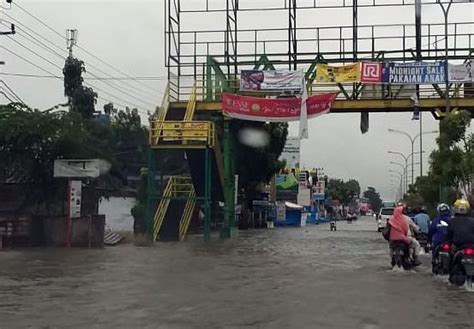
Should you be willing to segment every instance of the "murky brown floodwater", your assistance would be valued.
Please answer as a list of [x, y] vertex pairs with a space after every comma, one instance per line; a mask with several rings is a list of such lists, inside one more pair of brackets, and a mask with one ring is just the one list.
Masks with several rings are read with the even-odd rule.
[[242, 232], [238, 240], [227, 242], [215, 241], [207, 244], [198, 239], [176, 244], [159, 244], [154, 247], [141, 248], [127, 245], [99, 250], [73, 250], [55, 249], [0, 252], [0, 329], [27, 328], [55, 329], [82, 328], [126, 329], [135, 328], [198, 328], [286, 328], [383, 329], [399, 328], [460, 329], [474, 328], [472, 312], [474, 293], [451, 287], [443, 280], [431, 277], [428, 258], [416, 274], [389, 270], [385, 243], [379, 234], [374, 232], [375, 224], [373, 218], [365, 218], [353, 224], [339, 224], [337, 232], [330, 232], [326, 225], [294, 229], [282, 229]]

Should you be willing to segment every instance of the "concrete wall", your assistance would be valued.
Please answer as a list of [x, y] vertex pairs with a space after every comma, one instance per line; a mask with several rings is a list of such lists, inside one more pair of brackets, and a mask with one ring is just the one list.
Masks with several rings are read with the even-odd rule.
[[[105, 215], [94, 215], [96, 216], [78, 218], [72, 220], [72, 230], [71, 247], [92, 247], [97, 248], [103, 247], [104, 241]], [[45, 245], [55, 247], [65, 246], [67, 229], [65, 217], [46, 217], [42, 219]]]

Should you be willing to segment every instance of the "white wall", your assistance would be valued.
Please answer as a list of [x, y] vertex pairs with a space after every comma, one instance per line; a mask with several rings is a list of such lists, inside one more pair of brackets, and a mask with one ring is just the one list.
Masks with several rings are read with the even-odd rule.
[[102, 198], [99, 204], [99, 214], [103, 214], [106, 215], [106, 227], [111, 229], [114, 231], [126, 231], [133, 232], [133, 218], [130, 212], [135, 203], [135, 198], [128, 198], [112, 197], [108, 199]]

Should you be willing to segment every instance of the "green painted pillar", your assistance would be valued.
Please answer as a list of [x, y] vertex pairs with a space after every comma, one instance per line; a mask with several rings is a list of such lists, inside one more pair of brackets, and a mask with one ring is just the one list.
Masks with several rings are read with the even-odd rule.
[[205, 179], [205, 187], [204, 216], [204, 237], [205, 241], [209, 241], [211, 238], [211, 195], [212, 173], [210, 151], [209, 147], [206, 147], [205, 152], [205, 173], [204, 171]]
[[221, 233], [221, 239], [230, 239], [238, 236], [238, 230], [236, 226], [235, 217], [235, 174], [234, 139], [230, 130], [230, 121], [224, 119], [223, 149], [224, 167], [224, 224]]
[[209, 102], [213, 101], [213, 84], [212, 69], [210, 61], [210, 56], [208, 56], [206, 62], [206, 79], [205, 83], [206, 87], [206, 101]]
[[147, 235], [150, 242], [153, 238], [153, 221], [154, 213], [156, 210], [156, 189], [155, 184], [156, 166], [155, 151], [153, 148], [149, 147], [147, 154], [148, 154], [148, 160], [147, 183], [146, 187], [147, 191], [147, 199], [145, 217], [145, 222], [147, 230]]

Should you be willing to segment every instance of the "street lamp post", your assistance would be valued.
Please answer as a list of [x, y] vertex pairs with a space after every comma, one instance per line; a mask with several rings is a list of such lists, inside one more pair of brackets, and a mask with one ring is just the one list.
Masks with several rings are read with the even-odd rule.
[[[394, 151], [388, 150], [390, 151], [386, 151], [390, 154], [398, 155], [402, 157], [404, 159], [405, 163], [405, 167], [408, 168], [408, 161], [410, 158], [411, 157], [420, 152], [417, 152], [411, 153], [407, 156], [400, 152]], [[408, 170], [407, 173], [405, 177], [405, 189], [408, 190]], [[425, 152], [424, 150], [423, 153]]]
[[395, 199], [400, 200], [400, 197], [399, 197], [401, 194], [399, 183], [393, 180], [391, 181], [392, 185], [389, 187], [392, 187], [396, 193], [396, 195]]
[[405, 185], [405, 193], [408, 189], [408, 187], [406, 181], [407, 183], [407, 167], [400, 163], [391, 161], [390, 164], [398, 165], [402, 169], [405, 182], [404, 187]]
[[[404, 135], [409, 138], [409, 139], [411, 143], [411, 154], [414, 154], [414, 144], [417, 138], [421, 137], [422, 135], [429, 134], [438, 133], [438, 131], [434, 131], [424, 132], [419, 133], [413, 137], [409, 134], [403, 131], [393, 129], [389, 128], [388, 131], [391, 132], [400, 134]], [[422, 162], [422, 155], [423, 151], [421, 148], [419, 153], [420, 155], [420, 177], [423, 173]], [[412, 180], [411, 184], [413, 184], [414, 174], [414, 168], [413, 163], [414, 165], [414, 160], [412, 157]], [[420, 143], [420, 147], [422, 146]]]
[[[408, 173], [408, 168], [412, 167], [411, 166], [411, 163], [409, 163], [407, 169], [407, 175]], [[417, 166], [415, 165], [419, 165], [419, 162], [416, 162], [414, 165]], [[411, 181], [411, 177], [407, 177], [410, 179]]]
[[404, 198], [403, 197], [403, 180], [401, 176], [399, 175], [390, 175], [390, 177], [396, 178], [398, 180], [400, 187], [400, 195], [401, 195], [400, 199]]

